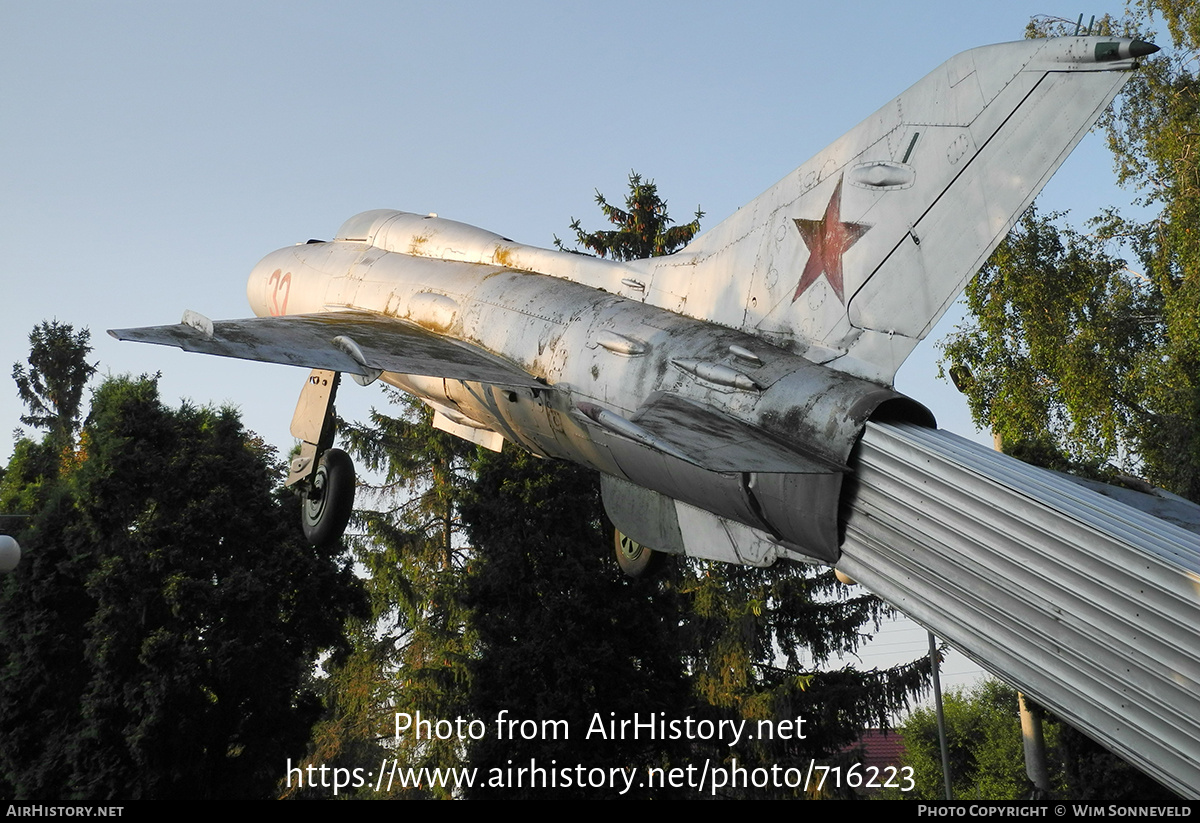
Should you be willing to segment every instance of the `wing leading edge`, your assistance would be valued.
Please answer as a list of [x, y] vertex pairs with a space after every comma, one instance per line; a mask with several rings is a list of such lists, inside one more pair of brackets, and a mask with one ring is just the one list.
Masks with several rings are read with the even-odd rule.
[[365, 312], [342, 312], [255, 318], [211, 322], [189, 311], [180, 324], [126, 329], [108, 330], [117, 339], [172, 346], [188, 351], [228, 357], [350, 373], [369, 381], [383, 371], [515, 387], [546, 388], [545, 384], [508, 362], [480, 349], [399, 320]]

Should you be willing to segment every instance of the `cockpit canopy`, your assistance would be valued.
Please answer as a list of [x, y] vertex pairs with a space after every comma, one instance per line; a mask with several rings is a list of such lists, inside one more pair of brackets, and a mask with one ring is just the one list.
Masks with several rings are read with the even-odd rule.
[[407, 213], [389, 209], [376, 209], [363, 212], [355, 215], [346, 220], [338, 230], [335, 240], [343, 241], [370, 242], [377, 230], [392, 218]]

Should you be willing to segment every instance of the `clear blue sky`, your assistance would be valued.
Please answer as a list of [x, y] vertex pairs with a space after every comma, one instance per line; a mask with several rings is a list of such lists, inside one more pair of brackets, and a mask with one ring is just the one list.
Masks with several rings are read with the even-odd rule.
[[[631, 168], [655, 179], [677, 218], [687, 219], [699, 204], [715, 224], [954, 53], [982, 44], [1020, 38], [1031, 14], [1078, 12], [1017, 0], [1001, 3], [743, 3], [565, 2], [83, 3], [4, 0], [0, 7], [0, 191], [0, 367], [25, 358], [31, 326], [49, 317], [91, 329], [102, 373], [160, 372], [166, 400], [239, 406], [247, 425], [286, 452], [290, 417], [304, 374], [297, 369], [219, 359], [111, 340], [106, 328], [176, 322], [186, 307], [218, 319], [247, 316], [244, 280], [258, 258], [283, 245], [330, 236], [347, 216], [372, 207], [436, 212], [534, 245], [550, 245], [574, 217], [596, 226], [595, 189], [619, 199]], [[1046, 208], [1072, 210], [1081, 218], [1130, 196], [1116, 190], [1102, 139], [1093, 134], [1062, 169], [1044, 194]], [[901, 371], [898, 387], [932, 407], [945, 428], [974, 435], [965, 406], [953, 389], [937, 381], [933, 345], [954, 323], [950, 315]], [[21, 407], [11, 383], [0, 394], [0, 459], [7, 459]], [[361, 416], [382, 395], [347, 384], [340, 406], [346, 416]]]

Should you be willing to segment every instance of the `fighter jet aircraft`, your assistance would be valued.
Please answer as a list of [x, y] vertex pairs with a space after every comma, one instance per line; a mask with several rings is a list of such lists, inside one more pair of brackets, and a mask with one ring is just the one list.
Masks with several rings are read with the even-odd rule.
[[601, 471], [605, 509], [626, 540], [625, 564], [635, 572], [647, 557], [641, 546], [762, 566], [784, 556], [835, 563], [839, 556], [838, 510], [850, 453], [868, 420], [900, 420], [933, 427], [932, 414], [892, 388], [894, 375], [1122, 87], [1139, 58], [1158, 50], [1153, 44], [1120, 38], [1078, 36], [986, 46], [955, 56], [802, 166], [675, 255], [623, 263], [538, 248], [437, 216], [376, 209], [347, 219], [332, 241], [314, 241], [272, 252], [253, 269], [246, 289], [255, 318], [215, 322], [189, 311], [179, 325], [110, 331], [118, 339], [179, 346], [185, 350], [310, 367], [291, 430], [305, 443], [288, 480], [303, 485], [305, 533], [317, 544], [340, 538], [352, 508], [354, 473], [348, 456], [332, 447], [332, 406], [340, 372], [365, 385], [379, 379], [414, 395], [433, 408], [435, 426], [493, 450], [508, 441], [543, 457], [571, 460]]

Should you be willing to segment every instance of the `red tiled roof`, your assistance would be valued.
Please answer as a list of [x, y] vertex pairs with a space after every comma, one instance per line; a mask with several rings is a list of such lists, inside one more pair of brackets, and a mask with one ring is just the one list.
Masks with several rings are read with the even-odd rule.
[[863, 765], [881, 768], [898, 765], [905, 750], [902, 736], [898, 731], [890, 730], [886, 734], [880, 729], [866, 729], [859, 741], [845, 748], [851, 750], [859, 747], [863, 748]]

